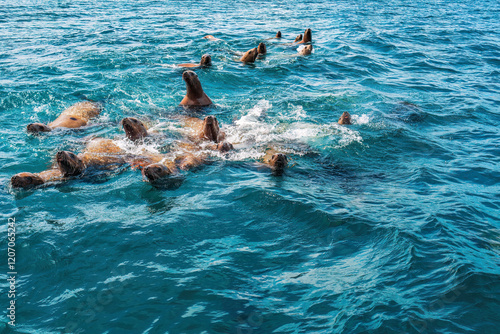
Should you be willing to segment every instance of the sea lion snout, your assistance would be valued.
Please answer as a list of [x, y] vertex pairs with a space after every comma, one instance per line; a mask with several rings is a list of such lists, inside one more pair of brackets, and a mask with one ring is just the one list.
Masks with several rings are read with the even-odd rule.
[[351, 115], [347, 112], [343, 112], [343, 113], [339, 119], [338, 123], [342, 125], [348, 125], [352, 124], [351, 121]]
[[142, 139], [148, 135], [147, 129], [146, 128], [142, 122], [135, 118], [131, 117], [126, 117], [128, 118], [124, 118], [121, 122], [125, 132], [128, 139], [135, 141]]
[[211, 60], [211, 56], [208, 54], [206, 54], [202, 56], [200, 64], [202, 66], [211, 66], [212, 62]]
[[285, 154], [279, 153], [273, 155], [272, 156], [269, 162], [270, 165], [274, 170], [281, 171], [285, 169], [288, 163], [288, 160]]
[[67, 151], [59, 151], [56, 155], [56, 162], [59, 169], [64, 176], [75, 176], [80, 174], [85, 170], [85, 166], [82, 160], [75, 154], [71, 152]]
[[171, 172], [166, 166], [159, 164], [152, 164], [147, 166], [142, 169], [142, 174], [150, 181], [154, 181], [171, 174]]
[[34, 174], [30, 173], [21, 173], [14, 175], [11, 179], [11, 183], [12, 187], [17, 188], [27, 188], [34, 187], [40, 185], [44, 183], [42, 179], [38, 176]]
[[217, 144], [217, 150], [221, 152], [221, 153], [225, 153], [230, 151], [234, 149], [233, 145], [230, 143], [226, 142], [222, 142]]
[[197, 78], [198, 77], [196, 73], [192, 71], [185, 71], [182, 76], [183, 80], [187, 82], [193, 80], [193, 78]]
[[266, 46], [263, 42], [259, 43], [257, 50], [258, 54], [266, 54]]
[[50, 132], [52, 129], [48, 126], [44, 124], [40, 123], [32, 123], [28, 125], [27, 126], [27, 130], [30, 134], [31, 133]]

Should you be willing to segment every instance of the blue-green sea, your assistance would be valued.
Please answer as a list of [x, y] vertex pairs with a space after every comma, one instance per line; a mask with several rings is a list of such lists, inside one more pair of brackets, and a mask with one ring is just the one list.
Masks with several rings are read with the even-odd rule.
[[[0, 333], [210, 333], [264, 334], [273, 333], [500, 333], [500, 5], [499, 1], [377, 0], [251, 1], [110, 1], [0, 1], [0, 309]], [[82, 152], [90, 137], [111, 138], [127, 149], [166, 153], [183, 134], [178, 115], [194, 114], [178, 106], [186, 91], [179, 63], [197, 62], [208, 52], [214, 65], [195, 70], [214, 105], [194, 115], [215, 115], [235, 150], [226, 155], [212, 153], [204, 165], [184, 173], [168, 187], [156, 187], [142, 179], [141, 173], [126, 166], [28, 190], [12, 189], [9, 178], [20, 172], [39, 172], [51, 167], [58, 150]], [[58, 130], [37, 136], [26, 133], [27, 123], [52, 121], [66, 108], [85, 99], [104, 102], [102, 114], [80, 130]], [[126, 140], [119, 120], [132, 116], [143, 120], [158, 134], [138, 148]], [[268, 147], [287, 154], [290, 164], [283, 175], [273, 174], [261, 161]], [[15, 221], [15, 299], [9, 297], [8, 221]], [[268, 53], [253, 64], [238, 63], [238, 55], [262, 43], [266, 43]], [[313, 54], [299, 57], [299, 46], [288, 44], [311, 27]], [[345, 110], [352, 115], [352, 125], [338, 125], [337, 120]], [[10, 300], [15, 300], [15, 327], [7, 316]], [[202, 39], [210, 33], [221, 41]], [[279, 29], [283, 39], [271, 39]]]

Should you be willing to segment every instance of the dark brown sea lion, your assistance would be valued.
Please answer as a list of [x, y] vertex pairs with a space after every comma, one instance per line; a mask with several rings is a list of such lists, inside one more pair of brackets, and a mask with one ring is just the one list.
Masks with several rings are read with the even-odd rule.
[[196, 73], [192, 71], [185, 71], [183, 74], [183, 79], [186, 83], [186, 89], [187, 91], [185, 96], [179, 105], [188, 106], [207, 106], [213, 103], [208, 96], [204, 92], [198, 77]]
[[244, 54], [240, 59], [240, 61], [248, 63], [253, 63], [257, 59], [258, 53], [257, 48], [253, 48], [244, 53]]
[[225, 138], [225, 134], [224, 133], [220, 131], [218, 120], [213, 116], [210, 115], [205, 117], [203, 121], [201, 130], [199, 134], [200, 139], [204, 139], [218, 143], [224, 139]]
[[267, 50], [266, 51], [266, 46], [265, 44], [261, 42], [258, 46], [257, 49], [258, 54], [266, 54]]
[[147, 136], [148, 136], [148, 132], [145, 126], [142, 122], [135, 118], [131, 117], [127, 117], [122, 120], [121, 123], [128, 139], [132, 141], [136, 141], [141, 140]]
[[303, 35], [301, 34], [300, 34], [295, 38], [294, 42], [299, 42], [303, 39]]
[[297, 43], [299, 44], [303, 44], [312, 42], [312, 32], [309, 28], [305, 30], [304, 35], [302, 40]]
[[274, 149], [268, 149], [266, 152], [265, 156], [262, 158], [262, 162], [266, 164], [270, 167], [273, 172], [280, 173], [284, 171], [288, 164], [288, 159], [286, 155], [285, 154], [276, 152]]
[[339, 119], [338, 122], [338, 124], [344, 125], [348, 125], [352, 124], [351, 121], [351, 117], [349, 113], [347, 112], [343, 112], [343, 113]]
[[212, 65], [211, 56], [208, 54], [204, 54], [206, 55], [203, 55], [199, 64], [189, 63], [179, 64], [176, 66], [183, 67], [191, 68], [198, 67], [205, 67], [210, 66]]
[[313, 47], [311, 44], [307, 44], [309, 45], [305, 45], [304, 48], [301, 49], [299, 53], [301, 55], [308, 55], [312, 53]]
[[27, 126], [27, 131], [31, 133], [49, 132], [58, 127], [71, 128], [78, 128], [87, 125], [89, 120], [99, 115], [103, 108], [101, 103], [86, 101], [83, 102], [79, 102], [64, 110], [57, 119], [47, 125], [40, 123], [32, 123]]
[[275, 37], [276, 38], [278, 39], [282, 37], [281, 31], [278, 31]]

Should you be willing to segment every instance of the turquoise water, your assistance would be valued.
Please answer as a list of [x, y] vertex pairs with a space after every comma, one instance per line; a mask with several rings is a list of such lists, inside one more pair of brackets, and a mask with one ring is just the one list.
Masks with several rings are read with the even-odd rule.
[[[16, 327], [7, 326], [7, 258], [0, 267], [3, 333], [497, 333], [500, 325], [500, 135], [500, 4], [496, 1], [312, 1], [265, 1], [261, 2], [161, 1], [22, 1], [17, 4], [0, 0], [0, 141], [2, 161], [0, 173], [1, 230], [6, 239], [8, 217], [17, 219], [17, 298]], [[205, 112], [217, 116], [236, 150], [226, 157], [213, 155], [208, 164], [185, 174], [177, 186], [161, 190], [142, 180], [139, 172], [124, 168], [29, 191], [11, 190], [9, 177], [23, 171], [38, 172], [48, 168], [57, 150], [81, 151], [90, 135], [112, 138], [131, 151], [136, 149], [124, 140], [118, 121], [127, 116], [140, 117], [164, 136], [142, 147], [161, 152], [180, 133], [174, 116], [184, 112], [178, 105], [186, 91], [177, 63], [197, 62], [204, 53], [212, 54], [213, 67], [196, 70], [206, 92], [215, 104]], [[104, 112], [85, 129], [30, 136], [24, 129], [29, 122], [51, 122], [63, 109], [85, 98], [106, 101]], [[313, 31], [314, 54], [304, 57], [296, 56], [298, 48], [273, 39], [266, 41], [268, 54], [253, 65], [238, 64], [234, 52], [246, 51], [281, 30], [285, 41], [291, 41], [308, 27]], [[291, 164], [283, 176], [274, 176], [258, 162], [268, 146], [289, 154]], [[339, 126], [336, 122], [344, 110], [352, 114], [353, 126]], [[201, 38], [208, 33], [224, 40], [216, 43]], [[7, 254], [7, 244], [2, 241], [1, 253]]]

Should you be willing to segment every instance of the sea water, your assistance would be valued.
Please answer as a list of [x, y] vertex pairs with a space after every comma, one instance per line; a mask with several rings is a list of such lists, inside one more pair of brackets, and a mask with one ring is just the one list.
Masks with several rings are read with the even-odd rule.
[[[376, 0], [305, 1], [0, 1], [0, 189], [2, 248], [0, 279], [3, 333], [498, 333], [500, 324], [500, 114], [500, 5], [498, 1]], [[20, 172], [39, 172], [50, 167], [57, 150], [81, 152], [92, 137], [114, 138], [123, 149], [166, 153], [185, 133], [177, 117], [187, 112], [178, 106], [186, 91], [178, 63], [197, 62], [206, 52], [212, 56], [213, 66], [195, 70], [214, 105], [196, 116], [215, 115], [235, 150], [227, 155], [211, 154], [205, 165], [181, 175], [175, 184], [159, 188], [143, 181], [140, 172], [125, 167], [30, 190], [11, 189], [9, 177]], [[104, 111], [83, 130], [60, 130], [38, 136], [26, 134], [27, 123], [53, 121], [63, 109], [85, 99], [105, 102]], [[8, 325], [7, 223], [16, 220], [16, 326]], [[139, 148], [126, 141], [119, 120], [131, 116], [141, 119], [158, 134]], [[290, 166], [282, 176], [275, 175], [260, 161], [269, 148], [288, 154]], [[288, 44], [307, 28], [311, 28], [314, 51], [310, 56], [297, 56], [299, 46]], [[269, 53], [252, 64], [238, 63], [238, 55], [264, 41]], [[352, 115], [353, 125], [341, 126], [336, 122], [345, 110]], [[280, 29], [283, 39], [269, 39]], [[222, 41], [202, 39], [207, 34], [213, 35]]]

